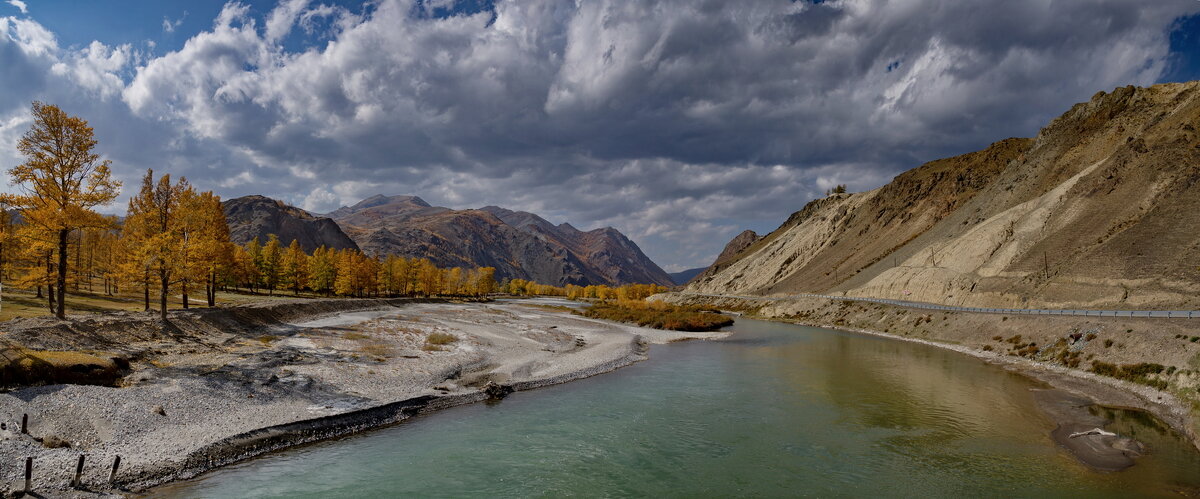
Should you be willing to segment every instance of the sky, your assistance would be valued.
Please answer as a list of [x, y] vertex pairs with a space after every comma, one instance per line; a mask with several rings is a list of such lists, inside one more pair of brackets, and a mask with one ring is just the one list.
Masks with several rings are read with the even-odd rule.
[[[89, 120], [126, 193], [132, 192], [147, 168], [188, 178], [192, 184], [227, 198], [261, 193], [321, 214], [376, 194], [414, 194], [435, 205], [462, 209], [494, 205], [531, 212], [581, 228], [616, 227], [669, 272], [708, 265], [731, 237], [748, 228], [764, 234], [832, 186], [846, 183], [852, 192], [873, 189], [925, 161], [977, 150], [1003, 138], [1033, 135], [1073, 104], [1119, 86], [1200, 79], [1200, 0], [825, 0], [525, 0], [217, 1], [115, 0], [96, 1], [0, 0], [0, 169], [21, 163], [14, 144], [28, 127], [31, 101], [48, 102]], [[126, 196], [104, 210], [121, 213]]]

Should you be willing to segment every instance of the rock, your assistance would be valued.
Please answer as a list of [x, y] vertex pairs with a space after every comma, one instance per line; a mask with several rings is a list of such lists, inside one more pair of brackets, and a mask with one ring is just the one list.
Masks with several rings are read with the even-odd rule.
[[164, 416], [166, 416], [166, 412], [162, 405], [157, 405], [153, 407], [152, 412], [159, 415]]
[[1131, 457], [1139, 457], [1145, 453], [1145, 446], [1139, 441], [1132, 438], [1123, 437], [1115, 440], [1112, 444], [1112, 448], [1123, 451], [1127, 455]]
[[504, 398], [509, 394], [513, 392], [513, 390], [510, 386], [498, 384], [494, 382], [490, 381], [483, 387], [482, 391], [492, 400], [499, 400]]

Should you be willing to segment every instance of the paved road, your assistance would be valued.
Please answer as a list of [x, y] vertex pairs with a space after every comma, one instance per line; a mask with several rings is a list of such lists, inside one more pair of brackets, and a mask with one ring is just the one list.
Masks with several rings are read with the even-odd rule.
[[872, 298], [811, 294], [793, 294], [781, 297], [774, 297], [693, 293], [682, 292], [680, 294], [721, 298], [736, 298], [773, 301], [782, 301], [797, 298], [821, 298], [833, 300], [855, 301], [885, 304], [909, 308], [948, 311], [1013, 315], [1046, 315], [1108, 317], [1138, 317], [1147, 318], [1200, 319], [1200, 311], [1125, 310], [1081, 310], [1059, 309], [1015, 309], [1001, 308], [959, 307], [920, 302]]

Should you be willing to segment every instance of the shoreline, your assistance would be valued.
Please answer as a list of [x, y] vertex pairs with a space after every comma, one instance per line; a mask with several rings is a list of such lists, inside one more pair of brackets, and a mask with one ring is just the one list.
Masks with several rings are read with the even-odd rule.
[[[223, 467], [275, 452], [309, 444], [383, 428], [417, 416], [430, 414], [445, 409], [495, 399], [482, 389], [474, 392], [449, 395], [424, 395], [348, 412], [255, 429], [241, 434], [230, 436], [209, 445], [187, 457], [188, 466], [169, 476], [155, 476], [145, 479], [134, 479], [120, 484], [116, 491], [142, 493], [154, 488], [192, 479]], [[601, 365], [552, 378], [502, 385], [504, 389], [519, 392], [562, 384], [610, 372], [647, 359], [644, 353], [636, 353]]]
[[[602, 374], [648, 359], [649, 344], [724, 337], [730, 333], [683, 333], [602, 322], [515, 303], [460, 303], [423, 300], [317, 300], [173, 314], [172, 335], [164, 339], [148, 331], [143, 342], [126, 344], [136, 361], [120, 387], [55, 385], [22, 388], [0, 395], [0, 421], [19, 421], [24, 413], [30, 417], [29, 435], [0, 429], [0, 458], [11, 463], [34, 457], [33, 491], [49, 496], [88, 497], [144, 493], [155, 487], [192, 478], [217, 468], [275, 451], [394, 424], [412, 416]], [[0, 486], [9, 494], [23, 489], [23, 468], [0, 467]], [[101, 329], [134, 331], [145, 323], [135, 314], [116, 315]], [[88, 456], [80, 489], [69, 488], [79, 454]], [[424, 342], [438, 332], [458, 337], [444, 347]], [[47, 320], [25, 330], [14, 324], [9, 337], [39, 333]], [[107, 478], [115, 457], [122, 463], [114, 481]], [[70, 446], [49, 448], [50, 437], [65, 441]]]
[[[1087, 331], [1103, 334], [1115, 329], [1119, 338], [1130, 342], [1130, 348], [1107, 340], [1097, 353], [1095, 344], [1087, 358], [1107, 354], [1111, 345], [1115, 354], [1129, 356], [1156, 352], [1178, 329], [1154, 328], [1155, 336], [1138, 343], [1129, 326], [1146, 327], [1151, 319], [1123, 319], [1098, 326], [1096, 318], [1046, 317], [1011, 317], [948, 312], [940, 315], [943, 322], [930, 326], [935, 315], [882, 304], [856, 303], [810, 298], [791, 300], [758, 300], [740, 297], [703, 298], [677, 293], [664, 293], [656, 298], [667, 302], [709, 306], [738, 313], [749, 318], [815, 327], [927, 345], [967, 355], [1025, 377], [1060, 392], [1061, 398], [1082, 397], [1098, 406], [1143, 411], [1163, 422], [1190, 446], [1200, 451], [1200, 440], [1188, 402], [1171, 393], [1148, 386], [1030, 358], [1015, 351], [1022, 343], [1020, 334], [1009, 340], [998, 341], [1012, 332], [1020, 332], [1044, 345], [1070, 345], [1070, 333]], [[1070, 440], [1069, 432], [1051, 432], [1050, 438], [1085, 464], [1098, 470], [1113, 471], [1120, 468], [1096, 452], [1102, 439], [1111, 443], [1112, 438], [1095, 434]], [[1088, 418], [1075, 411], [1049, 410], [1043, 405], [1043, 413], [1061, 427], [1079, 428]], [[1133, 361], [1101, 357], [1096, 360], [1125, 363]], [[1196, 373], [1188, 373], [1182, 381], [1194, 383]], [[1149, 360], [1166, 363], [1160, 356], [1149, 355]], [[1081, 341], [1077, 356], [1088, 346], [1087, 341]], [[1010, 343], [1015, 346], [1006, 354], [1002, 349]], [[1064, 330], [1068, 332], [1066, 344], [1062, 339]]]
[[[1200, 439], [1187, 423], [1189, 413], [1186, 407], [1172, 394], [1147, 386], [1023, 358], [1015, 359], [991, 352], [980, 351], [967, 347], [916, 338], [903, 337], [877, 331], [824, 324], [810, 324], [763, 318], [766, 320], [834, 330], [920, 344], [952, 351], [975, 358], [1059, 390], [1086, 399], [1093, 404], [1116, 409], [1131, 409], [1145, 412], [1165, 423], [1200, 452]], [[1062, 439], [1051, 436], [1060, 446], [1069, 447]], [[1093, 466], [1087, 459], [1077, 456], [1086, 464]], [[1065, 421], [1055, 420], [1056, 424], [1062, 425]], [[1103, 471], [1114, 471], [1098, 467]]]

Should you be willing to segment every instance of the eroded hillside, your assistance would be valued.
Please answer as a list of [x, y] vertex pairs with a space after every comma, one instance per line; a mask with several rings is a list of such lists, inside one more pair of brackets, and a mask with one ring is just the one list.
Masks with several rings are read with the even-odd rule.
[[724, 262], [723, 268], [693, 281], [687, 290], [710, 293], [763, 294], [802, 292], [836, 293], [967, 305], [1143, 308], [1200, 306], [1200, 232], [1193, 229], [1200, 216], [1200, 95], [1197, 82], [1141, 88], [1124, 87], [1077, 105], [1043, 129], [1035, 139], [1007, 139], [978, 152], [927, 163], [870, 192], [832, 196], [811, 202], [777, 229]]

